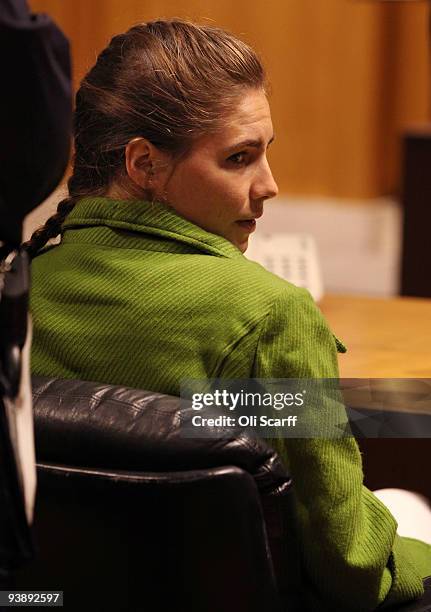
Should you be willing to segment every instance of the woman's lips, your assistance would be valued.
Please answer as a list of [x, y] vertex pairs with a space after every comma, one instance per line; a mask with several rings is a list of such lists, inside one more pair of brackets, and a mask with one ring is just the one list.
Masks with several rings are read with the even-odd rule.
[[246, 220], [242, 220], [236, 221], [237, 224], [244, 229], [250, 232], [253, 232], [256, 228], [256, 220], [254, 219], [250, 219]]

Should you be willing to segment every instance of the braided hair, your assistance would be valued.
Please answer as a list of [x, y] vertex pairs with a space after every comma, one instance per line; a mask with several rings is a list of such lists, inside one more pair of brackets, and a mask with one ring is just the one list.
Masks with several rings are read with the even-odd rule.
[[104, 196], [114, 182], [122, 185], [132, 196], [133, 190], [125, 168], [125, 148], [132, 138], [143, 137], [173, 157], [186, 153], [201, 135], [223, 128], [223, 119], [236, 105], [245, 88], [265, 89], [265, 76], [263, 67], [255, 52], [246, 44], [227, 32], [214, 27], [197, 25], [183, 20], [159, 20], [134, 26], [126, 32], [115, 36], [98, 57], [95, 65], [84, 78], [77, 93], [73, 125], [75, 150], [73, 164], [73, 173], [68, 182], [69, 197], [59, 203], [56, 213], [23, 244], [32, 258], [50, 241], [61, 234], [63, 223], [79, 199], [86, 196]]
[[[77, 198], [70, 195], [69, 197], [62, 199], [59, 203], [55, 214], [48, 218], [48, 219], [43, 226], [34, 231], [29, 240], [23, 244], [23, 245], [31, 259], [46, 245], [48, 241], [57, 237], [61, 232], [61, 228], [62, 224], [75, 205]], [[74, 175], [68, 181], [68, 189], [70, 194], [73, 193], [71, 186], [73, 183]]]

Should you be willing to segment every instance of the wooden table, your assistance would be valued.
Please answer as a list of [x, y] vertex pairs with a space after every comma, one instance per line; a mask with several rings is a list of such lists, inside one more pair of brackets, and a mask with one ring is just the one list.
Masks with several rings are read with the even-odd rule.
[[327, 320], [334, 334], [344, 342], [348, 349], [347, 354], [339, 354], [340, 376], [348, 378], [358, 377], [371, 378], [431, 378], [431, 299], [398, 297], [389, 299], [349, 296], [328, 295], [323, 298], [319, 305]]
[[[321, 301], [320, 306], [333, 331], [348, 347], [348, 353], [339, 355], [340, 376], [350, 378], [431, 378], [431, 299], [397, 298], [388, 299], [348, 296], [327, 296]], [[390, 439], [362, 439], [358, 441], [363, 457], [365, 484], [371, 489], [390, 487], [399, 487], [417, 491], [431, 498], [431, 478], [428, 465], [431, 454], [431, 439]]]

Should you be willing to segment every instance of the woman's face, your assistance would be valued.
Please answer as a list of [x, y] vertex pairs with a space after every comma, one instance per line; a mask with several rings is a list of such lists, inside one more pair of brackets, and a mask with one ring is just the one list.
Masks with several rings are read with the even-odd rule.
[[268, 101], [264, 93], [259, 90], [246, 90], [237, 107], [227, 119], [225, 128], [218, 133], [202, 137], [197, 140], [189, 153], [171, 166], [166, 175], [166, 180], [162, 187], [163, 195], [160, 199], [166, 200], [180, 215], [208, 231], [224, 237], [244, 252], [247, 248], [249, 235], [255, 230], [257, 220], [263, 213], [263, 205], [265, 200], [277, 195], [278, 189], [271, 172], [266, 155], [268, 146], [273, 141], [273, 129]]

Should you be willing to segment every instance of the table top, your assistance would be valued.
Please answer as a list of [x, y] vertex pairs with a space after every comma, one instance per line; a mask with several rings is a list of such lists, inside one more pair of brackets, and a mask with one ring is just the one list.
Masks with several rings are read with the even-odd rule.
[[349, 352], [339, 355], [340, 376], [347, 378], [431, 378], [431, 299], [399, 297], [393, 298], [378, 298], [336, 295], [327, 295], [320, 301], [319, 305], [333, 332], [346, 346]]

